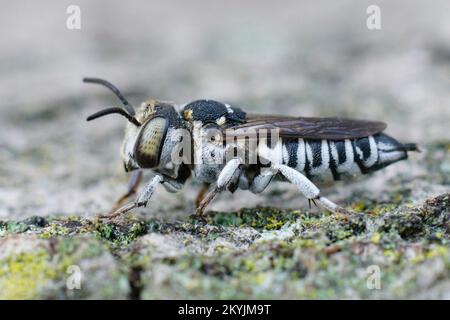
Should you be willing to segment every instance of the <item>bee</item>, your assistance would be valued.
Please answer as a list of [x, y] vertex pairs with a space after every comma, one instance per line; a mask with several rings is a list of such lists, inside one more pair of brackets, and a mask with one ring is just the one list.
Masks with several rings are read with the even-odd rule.
[[[409, 151], [419, 151], [416, 143], [401, 143], [384, 133], [386, 126], [384, 122], [337, 118], [302, 117], [250, 114], [237, 107], [212, 100], [198, 100], [182, 105], [156, 100], [144, 101], [139, 108], [133, 107], [115, 86], [105, 80], [97, 78], [84, 78], [83, 82], [103, 85], [111, 90], [122, 102], [123, 107], [109, 107], [87, 117], [89, 121], [111, 114], [120, 114], [128, 120], [121, 152], [125, 171], [132, 172], [127, 193], [119, 199], [109, 217], [117, 216], [135, 208], [147, 206], [156, 188], [161, 185], [169, 192], [178, 192], [191, 176], [203, 184], [196, 200], [196, 214], [203, 219], [206, 206], [223, 190], [234, 192], [239, 189], [259, 193], [263, 192], [272, 181], [286, 181], [296, 186], [309, 202], [335, 213], [347, 213], [345, 209], [323, 196], [316, 184], [320, 182], [330, 182], [352, 178], [359, 175], [372, 173], [398, 161], [407, 159]], [[145, 169], [153, 170], [154, 176], [137, 195], [136, 200], [126, 203], [137, 191]]]

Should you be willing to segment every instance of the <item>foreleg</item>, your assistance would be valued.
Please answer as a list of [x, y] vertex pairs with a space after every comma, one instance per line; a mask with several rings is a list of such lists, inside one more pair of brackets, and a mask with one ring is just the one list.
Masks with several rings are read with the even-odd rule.
[[153, 177], [152, 179], [144, 188], [139, 194], [136, 200], [125, 205], [121, 207], [114, 212], [106, 215], [100, 216], [106, 218], [112, 218], [125, 213], [135, 208], [139, 207], [146, 206], [148, 202], [153, 194], [156, 188], [160, 183], [164, 182], [163, 176], [158, 174]]
[[184, 185], [184, 181], [179, 181], [179, 180], [167, 177], [164, 177], [164, 179], [161, 183], [165, 189], [167, 191], [171, 193], [175, 193], [182, 189], [183, 185]]
[[130, 178], [128, 186], [127, 192], [120, 197], [115, 203], [112, 209], [111, 208], [111, 212], [114, 212], [124, 204], [128, 198], [129, 198], [136, 193], [140, 184], [142, 180], [142, 172], [141, 170], [137, 170], [132, 172]]

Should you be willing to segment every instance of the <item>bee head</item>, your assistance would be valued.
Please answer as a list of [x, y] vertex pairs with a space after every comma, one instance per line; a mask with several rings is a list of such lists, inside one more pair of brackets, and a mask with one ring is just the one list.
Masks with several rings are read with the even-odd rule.
[[[136, 130], [131, 123], [128, 126], [123, 147], [123, 153], [125, 163], [132, 158], [131, 162], [141, 168], [154, 168], [160, 166], [161, 155], [168, 132], [171, 128], [178, 128], [182, 126], [182, 122], [177, 112], [171, 103], [154, 100], [149, 100], [142, 103], [140, 107], [136, 110], [136, 119], [143, 124]], [[127, 165], [125, 167], [127, 171]]]
[[119, 98], [125, 107], [112, 107], [101, 110], [88, 117], [87, 122], [109, 114], [117, 113], [125, 117], [130, 122], [126, 128], [124, 141], [122, 147], [122, 158], [124, 162], [125, 171], [129, 171], [141, 168], [154, 168], [159, 166], [161, 154], [169, 128], [178, 128], [183, 126], [183, 122], [174, 107], [171, 103], [154, 100], [150, 100], [143, 102], [139, 108], [135, 109], [123, 96], [116, 87], [104, 80], [95, 78], [84, 78], [84, 82], [101, 84], [112, 90]]

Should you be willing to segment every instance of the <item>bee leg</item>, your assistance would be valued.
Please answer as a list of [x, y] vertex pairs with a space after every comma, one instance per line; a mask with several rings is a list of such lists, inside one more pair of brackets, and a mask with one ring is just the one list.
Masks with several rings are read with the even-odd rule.
[[203, 220], [205, 220], [204, 211], [209, 203], [212, 201], [219, 192], [225, 189], [232, 179], [237, 169], [238, 170], [241, 163], [238, 158], [234, 158], [227, 163], [222, 170], [219, 175], [217, 180], [217, 184], [214, 189], [207, 194], [200, 203], [196, 210], [196, 214]]
[[136, 203], [135, 202], [131, 202], [117, 209], [116, 210], [106, 214], [102, 214], [98, 215], [99, 218], [110, 219], [116, 218], [117, 217], [133, 209], [138, 207]]
[[152, 179], [144, 188], [140, 193], [135, 201], [127, 204], [119, 208], [115, 211], [111, 213], [104, 215], [100, 215], [101, 218], [113, 218], [123, 214], [135, 208], [146, 206], [148, 202], [153, 194], [155, 190], [157, 185], [165, 181], [161, 175], [155, 175]]
[[276, 171], [271, 168], [264, 168], [261, 172], [261, 173], [254, 177], [254, 178], [249, 188], [249, 190], [253, 193], [260, 193], [264, 191], [272, 180], [272, 179], [276, 173]]
[[318, 187], [314, 185], [311, 181], [302, 174], [296, 170], [285, 165], [274, 165], [273, 168], [278, 169], [285, 178], [299, 188], [300, 191], [305, 195], [307, 199], [312, 201], [314, 204], [318, 203], [322, 207], [333, 213], [344, 214], [348, 213], [348, 211], [334, 203], [330, 200], [320, 195], [320, 191]]
[[312, 208], [311, 202], [312, 204], [313, 202], [314, 206], [317, 206], [317, 204], [315, 200], [316, 199], [308, 199], [309, 210], [310, 209]]
[[111, 212], [114, 212], [124, 204], [128, 198], [129, 198], [136, 193], [139, 186], [142, 180], [142, 171], [140, 170], [136, 170], [138, 171], [133, 171], [130, 177], [130, 178], [128, 186], [128, 191], [119, 198], [115, 203], [112, 209], [111, 208]]
[[220, 191], [220, 189], [216, 186], [215, 188], [206, 195], [197, 207], [195, 214], [202, 220], [205, 222], [207, 222], [204, 212], [207, 206], [215, 197]]
[[203, 183], [198, 193], [195, 201], [196, 207], [199, 207], [200, 204], [204, 198], [206, 193], [208, 190], [210, 186], [210, 183]]

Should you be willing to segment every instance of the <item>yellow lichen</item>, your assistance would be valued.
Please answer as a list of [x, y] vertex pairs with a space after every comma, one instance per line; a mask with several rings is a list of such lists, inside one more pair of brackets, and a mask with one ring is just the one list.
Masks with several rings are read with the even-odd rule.
[[436, 247], [426, 253], [426, 257], [427, 259], [431, 259], [435, 257], [442, 256], [447, 256], [449, 252], [447, 247], [443, 246], [436, 246]]
[[356, 205], [353, 206], [353, 210], [357, 212], [363, 212], [365, 210], [366, 206], [365, 202], [361, 201], [358, 202], [354, 204]]
[[5, 299], [9, 300], [14, 299], [33, 299], [36, 295], [39, 287], [45, 285], [48, 281], [56, 276], [56, 272], [48, 264], [49, 258], [48, 253], [42, 250], [32, 253], [23, 253], [15, 256], [11, 256], [1, 262], [0, 267], [0, 289], [0, 299]]
[[378, 244], [379, 243], [381, 238], [381, 234], [377, 232], [376, 232], [372, 235], [371, 240], [371, 242], [375, 244]]
[[275, 230], [281, 228], [284, 224], [284, 222], [276, 219], [276, 217], [275, 217], [271, 216], [273, 217], [268, 217], [267, 220], [266, 229], [269, 230]]
[[255, 261], [249, 260], [245, 260], [244, 264], [246, 269], [246, 270], [251, 271], [253, 271], [256, 267], [255, 263], [253, 262]]

